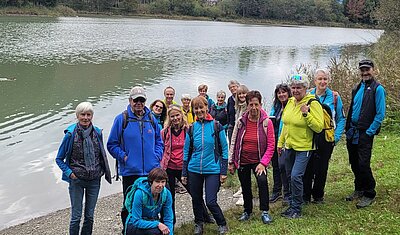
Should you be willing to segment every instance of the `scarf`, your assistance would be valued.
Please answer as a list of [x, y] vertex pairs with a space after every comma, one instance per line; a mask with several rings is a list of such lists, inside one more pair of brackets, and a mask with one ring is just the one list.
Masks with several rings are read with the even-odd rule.
[[93, 125], [91, 125], [87, 128], [85, 129], [81, 126], [78, 123], [78, 132], [81, 133], [83, 140], [83, 150], [84, 154], [85, 166], [87, 167], [88, 171], [93, 171], [95, 166], [95, 154], [94, 147], [91, 136], [89, 135], [92, 133], [93, 129]]

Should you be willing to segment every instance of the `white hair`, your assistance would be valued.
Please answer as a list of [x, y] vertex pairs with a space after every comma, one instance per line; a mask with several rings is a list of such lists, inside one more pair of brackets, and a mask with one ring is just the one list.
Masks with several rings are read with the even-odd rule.
[[77, 116], [82, 113], [89, 112], [92, 114], [94, 113], [93, 107], [91, 103], [89, 102], [81, 102], [81, 103], [77, 105], [75, 110], [76, 116]]
[[319, 68], [315, 70], [314, 74], [314, 78], [317, 78], [315, 77], [319, 74], [317, 73], [322, 73], [327, 76], [327, 77], [330, 81], [331, 77], [331, 75], [329, 70], [327, 69], [321, 68]]
[[235, 85], [239, 86], [241, 84], [236, 80], [230, 80], [228, 86], [229, 89], [231, 85]]
[[226, 97], [226, 95], [225, 91], [221, 90], [217, 92], [217, 98], [218, 96], [222, 96]]

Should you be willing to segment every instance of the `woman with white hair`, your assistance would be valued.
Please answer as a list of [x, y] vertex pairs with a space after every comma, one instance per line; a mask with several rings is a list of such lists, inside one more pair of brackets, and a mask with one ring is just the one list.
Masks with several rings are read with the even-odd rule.
[[94, 212], [97, 201], [100, 188], [101, 177], [105, 174], [105, 178], [111, 185], [111, 176], [106, 154], [103, 143], [102, 130], [92, 124], [93, 113], [94, 113], [92, 104], [89, 102], [82, 102], [77, 106], [75, 111], [78, 122], [71, 125], [64, 131], [65, 135], [59, 148], [56, 160], [56, 162], [63, 173], [61, 178], [69, 183], [69, 190], [71, 205], [71, 217], [69, 229], [69, 234], [74, 235], [80, 234], [80, 222], [82, 214], [83, 200], [85, 196], [84, 222], [82, 227], [81, 234], [92, 234], [94, 218]]
[[316, 96], [307, 93], [308, 85], [309, 84], [307, 76], [302, 74], [296, 74], [291, 77], [289, 84], [291, 90], [292, 96], [288, 101], [283, 112], [282, 119], [283, 125], [281, 134], [278, 141], [278, 146], [277, 150], [279, 155], [283, 154], [281, 149], [285, 148], [285, 165], [291, 190], [290, 205], [281, 215], [287, 218], [297, 218], [301, 217], [301, 208], [303, 201], [303, 177], [314, 146], [313, 143], [313, 136], [314, 132], [318, 133], [322, 131], [323, 127], [323, 111], [321, 105], [316, 102], [312, 102], [308, 106], [308, 101]]
[[217, 92], [217, 102], [211, 106], [210, 111], [211, 116], [220, 123], [223, 127], [225, 131], [227, 131], [228, 125], [228, 116], [227, 105], [225, 101], [226, 97], [226, 93], [222, 90], [221, 90]]
[[314, 198], [313, 203], [319, 204], [324, 202], [324, 190], [326, 182], [329, 163], [335, 144], [339, 141], [344, 130], [346, 121], [344, 113], [342, 100], [339, 94], [327, 87], [331, 80], [329, 71], [324, 69], [318, 69], [315, 71], [314, 78], [315, 88], [311, 89], [310, 94], [313, 94], [318, 99], [320, 103], [327, 105], [331, 109], [332, 119], [334, 123], [334, 142], [318, 141], [318, 148], [311, 157], [306, 170], [303, 182], [304, 182], [304, 193], [303, 198], [305, 202], [311, 202], [311, 196]]

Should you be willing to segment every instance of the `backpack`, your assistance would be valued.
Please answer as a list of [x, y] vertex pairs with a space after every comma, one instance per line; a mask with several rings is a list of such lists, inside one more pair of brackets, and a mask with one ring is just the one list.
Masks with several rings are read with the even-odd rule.
[[314, 145], [318, 150], [321, 143], [333, 143], [335, 140], [335, 136], [334, 123], [331, 109], [330, 108], [327, 104], [321, 103], [318, 99], [312, 98], [307, 102], [307, 105], [309, 105], [314, 101], [318, 102], [321, 106], [323, 110], [323, 128], [321, 132], [319, 133], [315, 133], [314, 131], [312, 147], [314, 148]]
[[[124, 146], [123, 135], [126, 128], [128, 124], [128, 122], [150, 122], [154, 130], [156, 129], [156, 123], [155, 123], [153, 115], [150, 113], [149, 114], [149, 120], [142, 120], [132, 119], [128, 119], [128, 114], [127, 110], [124, 110], [122, 113], [123, 117], [122, 130], [120, 137], [120, 140], [121, 146]], [[118, 165], [118, 162], [116, 159], [115, 164], [115, 178], [117, 182], [120, 178], [119, 177]]]
[[[126, 222], [125, 228], [127, 228], [127, 225], [129, 222], [131, 215], [135, 192], [138, 190], [139, 186], [140, 185], [148, 181], [147, 177], [140, 177], [131, 185], [127, 188], [127, 193], [124, 205], [128, 212], [129, 213]], [[167, 194], [165, 190], [168, 190], [164, 187], [163, 191], [160, 193], [161, 201], [161, 205], [164, 205], [167, 199]], [[158, 203], [156, 203], [156, 204], [152, 206], [148, 205], [143, 205], [143, 208], [146, 208], [150, 210], [154, 210], [158, 207]], [[148, 195], [146, 193], [142, 193], [142, 200], [145, 204], [149, 199]]]
[[[213, 121], [214, 127], [214, 131], [213, 135], [214, 141], [214, 146], [215, 162], [219, 161], [218, 160], [222, 161], [222, 149], [220, 141], [219, 136], [220, 131], [223, 129], [221, 125], [218, 121], [214, 119]], [[190, 140], [189, 150], [188, 157], [188, 161], [187, 161], [189, 164], [193, 151], [194, 147], [193, 146], [194, 139], [193, 138], [193, 125], [190, 125], [189, 128], [188, 132]]]

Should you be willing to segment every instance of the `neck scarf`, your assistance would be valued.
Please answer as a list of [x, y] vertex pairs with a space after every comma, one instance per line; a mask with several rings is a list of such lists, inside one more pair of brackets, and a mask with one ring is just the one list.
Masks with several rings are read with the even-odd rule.
[[95, 161], [95, 154], [94, 147], [91, 136], [90, 135], [93, 130], [93, 125], [91, 125], [87, 128], [85, 129], [81, 126], [78, 123], [78, 130], [81, 134], [83, 139], [83, 148], [85, 164], [87, 168], [89, 171], [94, 169]]

